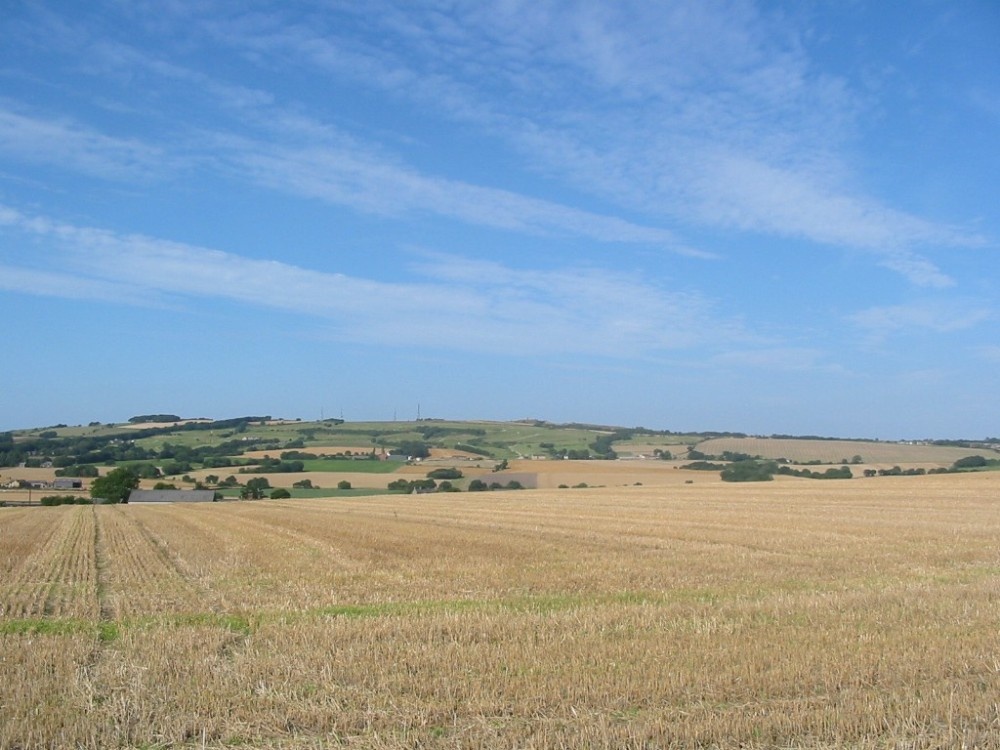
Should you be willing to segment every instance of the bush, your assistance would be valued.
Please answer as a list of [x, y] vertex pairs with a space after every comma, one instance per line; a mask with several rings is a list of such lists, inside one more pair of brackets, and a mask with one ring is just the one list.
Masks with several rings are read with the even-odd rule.
[[337, 487], [340, 490], [348, 490], [352, 489], [351, 482], [346, 480], [342, 480], [338, 482]]
[[974, 468], [981, 468], [987, 466], [988, 463], [986, 458], [980, 455], [973, 455], [958, 459], [953, 464], [953, 469]]
[[291, 493], [286, 489], [282, 488], [278, 488], [273, 490], [270, 494], [270, 499], [286, 499], [291, 497]]
[[456, 479], [460, 479], [463, 477], [463, 473], [458, 468], [438, 468], [427, 473], [427, 478], [449, 480]]
[[388, 489], [393, 490], [398, 490], [410, 493], [417, 491], [430, 491], [436, 489], [437, 483], [431, 478], [408, 481], [404, 479], [396, 480], [388, 484]]
[[75, 496], [69, 495], [58, 495], [56, 496], [46, 496], [41, 498], [40, 504], [47, 507], [56, 506], [67, 504], [74, 504], [76, 499]]
[[772, 462], [761, 462], [750, 460], [733, 463], [722, 470], [720, 474], [723, 481], [732, 482], [742, 482], [771, 481], [776, 470], [776, 464]]

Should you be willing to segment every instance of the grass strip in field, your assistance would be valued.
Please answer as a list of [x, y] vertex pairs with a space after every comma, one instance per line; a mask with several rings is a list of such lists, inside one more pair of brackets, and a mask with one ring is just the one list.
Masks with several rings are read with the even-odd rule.
[[57, 618], [21, 618], [0, 621], [0, 635], [17, 635], [62, 636], [74, 634], [92, 634], [102, 641], [113, 641], [119, 636], [119, 624], [103, 621], [97, 622], [72, 618]]
[[181, 628], [190, 627], [219, 627], [243, 635], [249, 635], [262, 624], [277, 622], [285, 624], [331, 617], [364, 618], [427, 616], [442, 614], [521, 612], [540, 614], [608, 605], [661, 605], [681, 599], [709, 602], [718, 600], [717, 592], [705, 591], [678, 592], [680, 596], [668, 596], [638, 592], [625, 592], [592, 596], [574, 595], [542, 595], [490, 600], [482, 599], [434, 600], [337, 605], [295, 612], [259, 612], [249, 615], [202, 612], [173, 615], [127, 618], [113, 622], [54, 617], [24, 618], [0, 620], [0, 635], [62, 635], [92, 632], [103, 641], [115, 640], [122, 631], [135, 628], [165, 626]]

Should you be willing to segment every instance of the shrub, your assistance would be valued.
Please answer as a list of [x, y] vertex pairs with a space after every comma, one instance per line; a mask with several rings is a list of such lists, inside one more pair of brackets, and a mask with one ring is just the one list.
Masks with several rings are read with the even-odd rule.
[[775, 462], [760, 462], [751, 460], [734, 463], [724, 468], [720, 473], [722, 480], [730, 482], [772, 481], [776, 468]]
[[[340, 490], [348, 490], [352, 489], [351, 482], [346, 480], [342, 480], [338, 482], [337, 487]], [[307, 481], [309, 480], [304, 480]]]
[[981, 468], [987, 466], [987, 459], [980, 455], [973, 455], [958, 459], [953, 464], [953, 469], [974, 468]]
[[270, 499], [286, 499], [291, 497], [291, 493], [287, 489], [283, 488], [278, 488], [273, 490], [270, 494]]
[[65, 504], [75, 504], [75, 496], [67, 495], [57, 495], [55, 496], [46, 496], [41, 498], [40, 503], [43, 506], [57, 506]]
[[463, 473], [458, 468], [438, 468], [427, 473], [427, 478], [449, 480], [456, 479], [460, 479], [463, 477]]

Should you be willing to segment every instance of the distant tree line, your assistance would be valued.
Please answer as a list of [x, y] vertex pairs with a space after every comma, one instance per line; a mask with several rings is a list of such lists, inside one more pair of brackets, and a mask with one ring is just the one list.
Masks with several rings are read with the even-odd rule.
[[0, 432], [0, 467], [16, 466], [23, 463], [31, 467], [50, 460], [58, 469], [83, 464], [107, 464], [120, 462], [170, 458], [191, 463], [200, 462], [202, 457], [209, 455], [238, 455], [246, 449], [246, 442], [234, 440], [213, 446], [173, 446], [167, 442], [160, 451], [143, 448], [135, 444], [139, 440], [183, 431], [231, 430], [235, 433], [245, 432], [249, 424], [269, 420], [271, 417], [241, 417], [241, 418], [121, 431], [100, 435], [71, 436], [59, 437], [53, 430], [46, 430], [35, 436], [27, 436], [15, 441], [13, 432]]
[[829, 468], [823, 472], [814, 471], [807, 469], [795, 469], [772, 460], [744, 459], [732, 463], [721, 469], [720, 475], [723, 481], [732, 482], [771, 481], [776, 474], [813, 479], [850, 479], [854, 477], [850, 468], [845, 465]]

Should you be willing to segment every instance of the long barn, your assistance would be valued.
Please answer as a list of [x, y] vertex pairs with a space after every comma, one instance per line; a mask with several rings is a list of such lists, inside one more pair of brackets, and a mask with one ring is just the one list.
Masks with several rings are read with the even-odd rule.
[[141, 490], [137, 489], [131, 492], [128, 499], [128, 503], [164, 503], [187, 502], [215, 502], [215, 490]]

